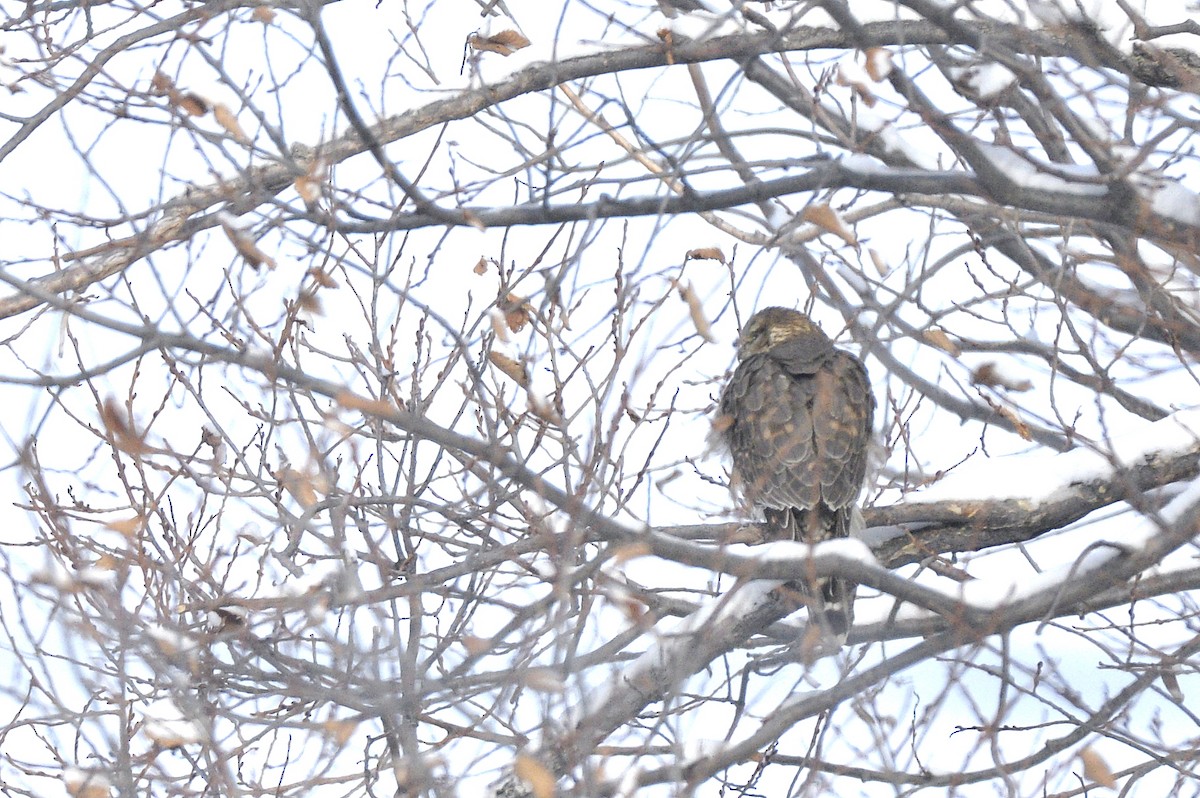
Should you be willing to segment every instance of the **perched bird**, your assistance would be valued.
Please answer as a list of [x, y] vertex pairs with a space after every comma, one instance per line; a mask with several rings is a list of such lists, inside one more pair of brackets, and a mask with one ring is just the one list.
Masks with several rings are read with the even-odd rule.
[[[849, 536], [864, 481], [873, 420], [874, 402], [864, 364], [855, 356], [834, 346], [832, 341], [805, 313], [774, 306], [757, 312], [742, 329], [738, 344], [738, 365], [720, 397], [720, 414], [713, 426], [731, 452], [733, 486], [750, 505], [763, 513], [771, 538], [812, 543]], [[817, 619], [836, 637], [844, 638], [851, 624], [855, 585], [839, 578], [815, 580], [810, 578], [797, 580], [811, 598], [810, 617]]]

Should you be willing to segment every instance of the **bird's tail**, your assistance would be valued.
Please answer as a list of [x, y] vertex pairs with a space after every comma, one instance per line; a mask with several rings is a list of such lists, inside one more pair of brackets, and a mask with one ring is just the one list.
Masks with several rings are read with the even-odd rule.
[[[857, 585], [842, 577], [818, 577], [813, 573], [792, 582], [806, 596], [811, 619], [821, 626], [822, 637], [836, 641], [838, 645], [844, 644], [853, 622], [853, 606]], [[809, 510], [794, 508], [764, 508], [764, 514], [768, 529], [770, 539], [816, 543], [826, 540], [847, 537], [853, 533], [854, 511], [848, 508], [836, 510], [822, 507]]]
[[857, 585], [841, 577], [829, 577], [820, 582], [821, 607], [814, 607], [814, 618], [819, 611], [823, 628], [841, 644], [844, 644], [853, 623], [853, 606]]

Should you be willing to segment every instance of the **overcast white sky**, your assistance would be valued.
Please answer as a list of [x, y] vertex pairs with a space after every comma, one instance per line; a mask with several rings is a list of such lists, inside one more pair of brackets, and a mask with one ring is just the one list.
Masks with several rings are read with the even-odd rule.
[[[397, 46], [411, 41], [397, 7], [365, 0], [349, 0], [329, 7], [323, 15], [348, 82], [368, 119], [416, 108], [483, 80], [494, 83], [533, 64], [655, 40], [665, 24], [684, 35], [723, 31], [727, 21], [693, 14], [668, 23], [654, 7], [635, 9], [620, 3], [507, 3], [532, 46], [505, 59], [484, 53], [477, 73], [460, 74], [464, 37], [473, 30], [496, 32], [504, 22], [481, 23], [471, 2], [436, 2], [415, 19], [427, 50], [411, 57], [426, 61], [437, 80], [419, 78]], [[0, 232], [8, 260], [37, 259], [30, 267], [9, 267], [22, 277], [40, 273], [55, 242], [50, 228], [37, 222], [22, 201], [100, 216], [135, 214], [194, 185], [207, 185], [222, 176], [231, 177], [253, 161], [234, 149], [223, 162], [164, 134], [161, 128], [123, 123], [114, 133], [90, 108], [68, 107], [0, 165]], [[732, 360], [737, 321], [725, 303], [730, 273], [712, 262], [693, 261], [674, 272], [694, 285], [714, 323], [715, 344], [697, 344], [684, 304], [672, 298], [635, 341], [639, 348], [627, 378], [631, 394], [643, 401], [666, 376], [683, 388], [681, 404], [691, 420], [674, 425], [662, 438], [630, 438], [625, 453], [631, 463], [657, 446], [660, 466], [670, 454], [680, 464], [674, 479], [663, 485], [648, 481], [622, 518], [658, 524], [689, 523], [725, 517], [735, 512], [732, 501], [704, 478], [722, 476], [720, 459], [704, 452], [708, 406]], [[571, 272], [568, 290], [580, 303], [572, 324], [579, 342], [605, 339], [612, 300], [609, 279], [622, 253], [623, 267], [649, 299], [672, 294], [672, 285], [656, 275], [665, 264], [683, 264], [686, 250], [713, 244], [730, 256], [741, 279], [737, 299], [742, 315], [766, 304], [802, 305], [794, 275], [781, 269], [776, 255], [742, 246], [693, 215], [670, 220], [635, 220], [626, 233], [617, 222], [586, 230], [575, 246], [585, 252], [584, 267]], [[950, 470], [951, 476], [908, 500], [1046, 496], [1103, 468], [1103, 454], [1029, 455], [1030, 445], [1007, 433], [987, 433], [989, 459], [977, 458], [955, 471], [956, 464], [981, 448], [978, 429], [965, 432], [957, 420], [933, 413], [918, 427], [928, 461], [909, 465], [930, 471]], [[479, 316], [498, 290], [495, 269], [480, 277], [472, 271], [480, 257], [526, 259], [554, 235], [553, 229], [487, 230], [460, 228], [447, 237], [442, 230], [421, 230], [402, 242], [388, 241], [396, 257], [415, 263], [422, 280], [410, 292], [453, 324], [471, 309]], [[37, 434], [40, 459], [48, 466], [62, 468], [59, 486], [85, 490], [98, 510], [112, 500], [111, 485], [88, 481], [105, 469], [92, 462], [79, 469], [78, 430], [58, 420], [56, 402], [96, 424], [93, 397], [70, 390], [61, 398], [44, 391], [8, 388], [6, 421], [0, 426], [14, 459], [30, 434]], [[216, 237], [210, 242], [162, 253], [131, 271], [139, 312], [172, 327], [171, 308], [154, 305], [155, 297], [206, 296], [220, 290], [228, 247]], [[33, 322], [35, 334], [24, 333], [20, 349], [0, 352], [0, 375], [29, 378], [31, 367], [60, 375], [76, 370], [64, 338], [77, 327], [86, 337], [82, 348], [97, 364], [135, 345], [127, 338], [49, 314]], [[316, 63], [302, 66], [281, 92], [259, 98], [281, 122], [286, 142], [314, 145], [346, 129], [327, 78]], [[996, 557], [995, 582], [971, 587], [977, 594], [1007, 594], [1013, 585], [1029, 587], [1034, 574], [1030, 556], [1044, 567], [1070, 568], [1084, 540], [1117, 533], [1125, 543], [1154, 529], [1134, 526], [1131, 515], [1113, 514], [1109, 522], [1067, 532], [1030, 549]], [[1019, 630], [1009, 644], [1032, 664], [1049, 648], [1059, 662], [1058, 679], [1079, 691], [1081, 701], [1097, 702], [1111, 687], [1096, 664], [1104, 659], [1089, 639], [1064, 626]], [[281, 14], [273, 30], [238, 25], [225, 39], [220, 55], [225, 69], [239, 81], [271, 67], [290, 71], [304, 50], [280, 31], [306, 41], [301, 24]], [[1079, 428], [1128, 463], [1141, 453], [1192, 445], [1200, 426], [1195, 413], [1135, 429], [1109, 428], [1114, 419], [1088, 410]], [[622, 78], [631, 96], [645, 95], [658, 100], [638, 109], [637, 123], [653, 128], [658, 137], [687, 136], [696, 124], [692, 116], [669, 117], [667, 97], [692, 97], [683, 70], [638, 72]], [[258, 283], [251, 308], [270, 318], [280, 297], [294, 294], [311, 254], [285, 241], [274, 254], [280, 265], [272, 272], [237, 274], [245, 287]], [[937, 663], [915, 669], [891, 686], [897, 723], [879, 735], [894, 742], [897, 766], [913, 766], [900, 741], [908, 734], [899, 719], [922, 711], [923, 682], [942, 683], [953, 664]], [[343, 351], [347, 336], [364, 335], [357, 297], [346, 289], [324, 295], [325, 313], [310, 319], [312, 340], [331, 351]], [[752, 681], [756, 711], [767, 712], [800, 690], [833, 681], [855, 652], [849, 652], [804, 675], [793, 665], [776, 678]], [[515, 156], [495, 145], [483, 128], [456, 126], [434, 162], [434, 169], [472, 171], [467, 161], [493, 149], [495, 162], [483, 166], [504, 169]], [[972, 735], [952, 735], [952, 713], [943, 713], [921, 733], [930, 738], [944, 737], [941, 761], [919, 763], [933, 772], [949, 772], [987, 765]], [[900, 266], [906, 254], [928, 245], [928, 227], [901, 225], [873, 231], [870, 243], [896, 271], [888, 278], [897, 291], [908, 277]], [[182, 401], [163, 408], [155, 433], [184, 451], [191, 446], [201, 418]], [[196, 76], [187, 88], [232, 108], [241, 108], [236, 95], [217, 81], [192, 52], [177, 47], [168, 57], [186, 59], [182, 73]], [[678, 578], [682, 587], [696, 584], [695, 571], [642, 557], [623, 564], [619, 572], [645, 585]], [[963, 383], [982, 358], [937, 362], [918, 346], [896, 343], [895, 353], [914, 368], [954, 372]], [[143, 86], [162, 64], [138, 51], [115, 58], [108, 67], [113, 81]], [[993, 697], [997, 686], [974, 670], [950, 689], [966, 716]], [[388, 150], [408, 175], [420, 168], [441, 131], [430, 130]], [[11, 503], [0, 507], [0, 538], [9, 543], [29, 541], [36, 532], [36, 519]], [[269, 568], [265, 579], [254, 565], [241, 580], [248, 595], [268, 596], [287, 589], [287, 572]], [[1168, 407], [1195, 404], [1188, 380], [1168, 375], [1151, 387]], [[375, 183], [378, 166], [362, 156], [336, 168], [335, 179], [344, 186]], [[996, 714], [997, 719], [1014, 724], [1035, 723], [1053, 717], [1032, 697]], [[1108, 22], [1121, 16], [1112, 0], [1088, 2], [1115, 45], [1128, 47], [1129, 29]], [[547, 357], [531, 334], [516, 334], [509, 350], [530, 359], [536, 391]], [[33, 88], [5, 98], [4, 114], [25, 115], [47, 103], [48, 91]], [[61, 249], [78, 249], [102, 243], [108, 232], [80, 227], [59, 230]], [[10, 555], [6, 565], [18, 582], [45, 565], [44, 553], [31, 549]], [[695, 713], [696, 738], [708, 738], [705, 729], [725, 730], [730, 709], [705, 707]], [[310, 447], [300, 434], [283, 433], [277, 444], [281, 456], [303, 463]], [[1177, 22], [1179, 3], [1134, 2], [1152, 21]], [[236, 392], [213, 408], [230, 427], [255, 423], [242, 417]], [[923, 130], [907, 129], [894, 134], [923, 157], [936, 159]], [[895, 5], [881, 1], [856, 3], [854, 11], [882, 20], [894, 18]], [[1091, 395], [1059, 385], [1052, 396], [1058, 406], [1085, 406]], [[1042, 24], [1013, 3], [976, 3], [981, 11], [1008, 7], [1014, 21]], [[888, 418], [882, 366], [870, 361], [881, 406], [881, 426]], [[1100, 745], [1116, 768], [1136, 756], [1112, 743]], [[124, 367], [99, 385], [119, 395], [132, 370]], [[26, 40], [0, 35], [6, 58], [21, 58]], [[1148, 702], [1138, 709], [1148, 717], [1179, 711], [1171, 702]], [[596, 674], [569, 686], [573, 695], [599, 688], [606, 674]], [[9, 485], [16, 502], [23, 501], [24, 472], [11, 468]], [[245, 525], [269, 538], [271, 519], [246, 514]], [[891, 607], [866, 595], [862, 615], [884, 615]], [[1190, 187], [1200, 187], [1200, 175], [1179, 167], [1173, 175]], [[836, 335], [842, 320], [824, 307], [816, 314]], [[238, 120], [261, 143], [267, 142], [252, 117], [242, 113]], [[804, 723], [787, 738], [796, 751], [811, 727]], [[1029, 317], [1030, 338], [1046, 334], [1046, 320]], [[398, 341], [410, 341], [415, 318], [403, 317]], [[948, 308], [956, 299], [954, 284], [947, 280], [941, 300]], [[15, 335], [29, 318], [5, 321], [4, 334]], [[1200, 679], [1181, 678], [1186, 693], [1200, 695]], [[949, 240], [932, 245], [933, 257], [963, 243]], [[598, 611], [610, 625], [624, 622], [619, 610]], [[5, 593], [2, 611], [28, 611]], [[892, 648], [883, 645], [857, 667], [867, 667]], [[375, 212], [382, 217], [388, 198], [374, 190]], [[214, 263], [210, 272], [182, 266], [208, 258]], [[891, 789], [863, 786], [862, 795], [891, 795]], [[437, 247], [437, 262], [428, 269], [421, 255]], [[668, 349], [677, 355], [659, 367], [655, 354]], [[88, 152], [95, 172], [84, 169], [78, 150]], [[872, 497], [885, 504], [899, 499], [898, 491]], [[1045, 398], [1030, 397], [1029, 404], [1048, 413]], [[595, 443], [586, 424], [579, 437], [584, 446]], [[665, 630], [646, 635], [644, 646], [654, 646]], [[172, 14], [176, 9], [155, 5], [147, 14]], [[767, 127], [773, 110], [766, 108], [757, 123]], [[981, 788], [960, 795], [991, 794], [991, 787]], [[1190, 197], [1182, 194], [1172, 201], [1184, 208]], [[972, 290], [969, 275], [962, 274], [963, 291]], [[1161, 44], [1181, 44], [1188, 37], [1176, 37]], [[930, 584], [950, 582], [925, 574]], [[216, 129], [211, 117], [196, 122]], [[888, 118], [887, 104], [873, 112]], [[697, 458], [696, 469], [683, 461], [685, 457]], [[483, 201], [501, 202], [493, 191]], [[88, 534], [110, 534], [95, 526]], [[980, 321], [981, 336], [992, 328]], [[269, 36], [269, 60], [262, 57]], [[178, 507], [181, 518], [193, 508]], [[97, 523], [112, 519], [100, 512]], [[513, 391], [513, 403], [525, 401]]]

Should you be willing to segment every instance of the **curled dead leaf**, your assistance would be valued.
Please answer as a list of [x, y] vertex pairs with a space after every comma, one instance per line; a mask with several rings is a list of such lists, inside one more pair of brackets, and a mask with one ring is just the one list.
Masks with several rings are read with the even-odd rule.
[[297, 294], [296, 305], [302, 312], [312, 315], [322, 315], [322, 307], [320, 299], [317, 297], [314, 289], [304, 289]]
[[643, 541], [639, 541], [619, 546], [613, 553], [613, 560], [614, 564], [620, 564], [638, 557], [647, 556], [651, 554], [652, 550], [649, 544]]
[[950, 338], [948, 334], [939, 328], [929, 328], [922, 332], [922, 337], [925, 342], [952, 355], [957, 358], [961, 355], [961, 348]]
[[825, 637], [818, 623], [808, 623], [806, 626], [799, 642], [799, 652], [801, 661], [810, 665], [819, 659], [822, 652], [825, 648]]
[[202, 97], [192, 92], [185, 92], [180, 90], [169, 77], [160, 71], [156, 71], [151, 80], [151, 89], [153, 94], [157, 96], [166, 96], [170, 105], [192, 116], [203, 116], [209, 109], [209, 105]]
[[994, 361], [989, 361], [977, 367], [972, 373], [972, 383], [978, 385], [997, 387], [1016, 392], [1023, 392], [1032, 389], [1033, 383], [1029, 380], [1007, 372]]
[[488, 360], [507, 376], [523, 388], [529, 386], [529, 376], [524, 364], [501, 353], [492, 351], [488, 353]]
[[551, 772], [535, 758], [525, 754], [518, 754], [514, 763], [513, 770], [514, 774], [528, 786], [533, 798], [554, 798], [556, 780]]
[[692, 322], [698, 334], [708, 342], [714, 342], [715, 339], [711, 331], [711, 326], [704, 313], [701, 302], [690, 283], [681, 283], [677, 281], [673, 281], [682, 299], [686, 302]]
[[526, 686], [538, 692], [557, 694], [563, 694], [566, 690], [566, 685], [560, 674], [551, 668], [543, 667], [532, 667], [525, 672], [524, 679]]
[[465, 635], [459, 640], [470, 656], [479, 656], [485, 653], [491, 648], [491, 644], [487, 639], [473, 635]]
[[482, 36], [476, 33], [471, 34], [468, 38], [469, 45], [477, 51], [496, 52], [503, 56], [507, 56], [530, 45], [530, 41], [525, 36], [514, 30], [506, 30], [490, 36]]
[[110, 397], [105, 400], [100, 409], [100, 418], [114, 445], [117, 449], [131, 455], [138, 455], [147, 453], [150, 449], [145, 443], [144, 434], [138, 431], [114, 398]]
[[554, 404], [549, 400], [536, 392], [530, 391], [527, 396], [529, 408], [536, 417], [549, 424], [556, 425], [562, 425], [564, 422], [561, 414]]
[[295, 498], [302, 507], [309, 508], [316, 504], [319, 500], [317, 493], [317, 486], [312, 476], [292, 468], [284, 468], [277, 471], [274, 475], [276, 479], [283, 488]]
[[383, 416], [390, 416], [396, 409], [392, 404], [386, 401], [362, 397], [347, 390], [343, 390], [335, 398], [336, 403], [343, 407], [361, 412], [368, 415]]
[[237, 252], [251, 268], [257, 271], [264, 264], [270, 269], [276, 269], [276, 262], [259, 248], [254, 240], [244, 231], [231, 224], [228, 220], [222, 219], [221, 224], [223, 230]]
[[886, 261], [882, 255], [877, 251], [873, 249], [868, 249], [868, 254], [878, 273], [882, 277], [886, 276], [890, 270]]
[[68, 768], [63, 773], [62, 779], [67, 792], [73, 798], [107, 798], [111, 794], [112, 784], [107, 776], [99, 772], [87, 771], [77, 768]]
[[209, 105], [207, 101], [199, 95], [193, 92], [189, 92], [170, 98], [173, 104], [189, 115], [194, 116], [203, 116], [209, 111]]
[[313, 267], [306, 273], [312, 280], [314, 285], [320, 288], [326, 288], [333, 289], [338, 287], [338, 283], [324, 269], [317, 267]]
[[718, 247], [706, 247], [689, 250], [686, 254], [686, 259], [690, 260], [695, 259], [699, 259], [716, 260], [725, 265], [726, 260], [722, 250]]
[[656, 31], [657, 37], [662, 41], [665, 46], [666, 52], [666, 61], [668, 65], [675, 65], [673, 47], [674, 43], [673, 32], [670, 28], [661, 28]]
[[893, 57], [891, 51], [877, 46], [866, 51], [864, 68], [871, 79], [877, 82], [886, 78], [893, 71]]
[[807, 206], [802, 213], [801, 218], [828, 232], [832, 233], [857, 250], [860, 246], [857, 237], [838, 212], [826, 203], [817, 203]]
[[1116, 787], [1116, 780], [1112, 772], [1102, 757], [1090, 747], [1084, 749], [1080, 752], [1079, 757], [1083, 765], [1085, 778], [1102, 786], [1112, 789]]
[[860, 67], [856, 64], [844, 62], [838, 65], [835, 77], [837, 85], [849, 87], [862, 101], [868, 107], [873, 107], [876, 102], [876, 98], [871, 87], [869, 75]]
[[238, 122], [235, 114], [225, 105], [221, 103], [216, 103], [213, 107], [213, 113], [215, 119], [227, 133], [240, 143], [246, 145], [250, 145], [251, 141]]
[[984, 394], [983, 398], [995, 412], [1010, 422], [1015, 432], [1022, 438], [1027, 441], [1032, 441], [1032, 436], [1029, 428], [1027, 424], [1017, 416], [1015, 412], [1010, 408], [994, 401]]
[[294, 181], [293, 186], [304, 202], [308, 205], [315, 204], [321, 195], [328, 175], [328, 164], [320, 158], [314, 158], [309, 165], [305, 174], [299, 177]]
[[341, 720], [330, 720], [324, 721], [321, 725], [322, 731], [340, 747], [345, 745], [351, 738], [355, 729], [359, 726], [359, 721], [350, 719], [345, 719]]
[[117, 532], [127, 538], [135, 538], [146, 527], [146, 518], [140, 514], [129, 518], [106, 522], [105, 527], [109, 529]]
[[511, 331], [518, 332], [525, 327], [532, 317], [533, 310], [523, 297], [518, 296], [509, 292], [503, 299], [497, 302], [497, 306], [504, 314], [506, 324]]
[[489, 318], [494, 334], [498, 340], [506, 342], [510, 340], [509, 329], [507, 325], [505, 313], [495, 306], [489, 310]]
[[158, 96], [168, 96], [173, 92], [178, 91], [171, 79], [161, 71], [156, 71], [151, 80], [151, 87], [154, 94]]
[[488, 228], [481, 218], [474, 212], [467, 210], [461, 210], [462, 216], [464, 222], [479, 231], [484, 231]]

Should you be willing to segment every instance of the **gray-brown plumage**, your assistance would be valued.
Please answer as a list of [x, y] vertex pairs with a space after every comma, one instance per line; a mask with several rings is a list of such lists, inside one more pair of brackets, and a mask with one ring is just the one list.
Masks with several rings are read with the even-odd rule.
[[[833, 342], [806, 314], [773, 306], [757, 312], [744, 327], [738, 342], [739, 364], [723, 392], [716, 427], [732, 455], [734, 486], [752, 506], [762, 510], [772, 538], [814, 543], [849, 535], [864, 479], [873, 418], [874, 402], [865, 368], [858, 358], [833, 346]], [[854, 586], [842, 579], [816, 580], [809, 578], [800, 582], [813, 599], [813, 612], [836, 636], [844, 636], [851, 624]]]

